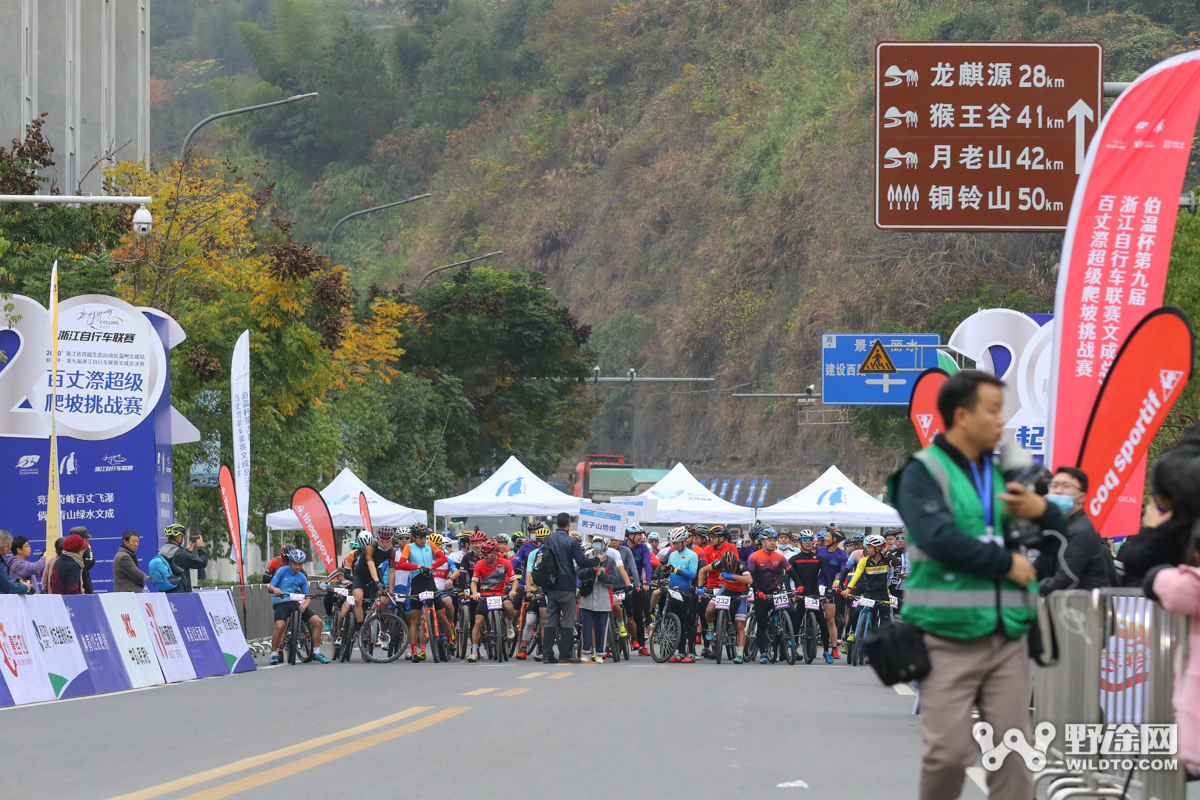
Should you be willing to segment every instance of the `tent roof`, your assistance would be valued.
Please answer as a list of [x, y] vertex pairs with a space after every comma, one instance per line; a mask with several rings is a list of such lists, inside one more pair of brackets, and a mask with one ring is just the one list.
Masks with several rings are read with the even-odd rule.
[[758, 510], [758, 520], [768, 524], [801, 523], [820, 525], [834, 524], [856, 526], [903, 526], [903, 520], [895, 509], [877, 500], [850, 480], [835, 466], [831, 466], [827, 471], [802, 490], [772, 506]]
[[[384, 525], [397, 526], [428, 522], [426, 511], [412, 509], [384, 498], [368, 486], [349, 469], [345, 467], [320, 493], [328, 507], [335, 528], [359, 528], [363, 526], [359, 505], [359, 493], [365, 494], [373, 526]], [[300, 530], [301, 526], [294, 512], [289, 509], [267, 514], [267, 528], [274, 530]]]
[[737, 505], [719, 498], [695, 479], [683, 464], [679, 463], [663, 478], [640, 496], [657, 499], [657, 522], [732, 524], [748, 524], [754, 522], [754, 509]]
[[513, 455], [488, 479], [465, 494], [435, 501], [434, 513], [438, 516], [507, 516], [546, 515], [566, 512], [576, 516], [579, 512], [581, 499], [559, 491], [538, 477]]

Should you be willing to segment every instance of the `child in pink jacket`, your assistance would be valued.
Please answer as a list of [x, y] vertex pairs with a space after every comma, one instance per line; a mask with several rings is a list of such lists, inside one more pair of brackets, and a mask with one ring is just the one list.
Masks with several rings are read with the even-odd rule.
[[1173, 703], [1178, 731], [1178, 757], [1185, 762], [1190, 773], [1200, 772], [1200, 568], [1187, 566], [1157, 568], [1147, 575], [1147, 595], [1157, 600], [1164, 609], [1173, 613], [1187, 615], [1189, 619], [1189, 650], [1191, 655], [1183, 675], [1176, 674]]

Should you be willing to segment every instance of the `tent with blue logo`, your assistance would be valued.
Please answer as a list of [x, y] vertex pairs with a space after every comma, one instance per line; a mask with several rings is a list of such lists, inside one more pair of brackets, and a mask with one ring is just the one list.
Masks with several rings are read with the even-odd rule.
[[574, 516], [580, 512], [581, 498], [571, 496], [557, 490], [538, 477], [513, 455], [500, 468], [481, 484], [463, 495], [435, 501], [435, 516], [453, 517], [550, 515], [565, 511]]
[[851, 481], [835, 466], [831, 466], [826, 472], [802, 490], [772, 506], [758, 510], [758, 521], [768, 524], [791, 524], [863, 526], [903, 526], [903, 521], [896, 510], [876, 499]]
[[[335, 528], [363, 528], [359, 499], [360, 492], [365, 495], [372, 525], [398, 526], [429, 522], [427, 512], [407, 507], [384, 498], [372, 489], [349, 469], [345, 467], [320, 493], [328, 508]], [[269, 530], [302, 530], [296, 514], [290, 509], [267, 514], [266, 521]]]
[[640, 496], [657, 500], [657, 523], [748, 524], [754, 521], [754, 509], [734, 504], [715, 495], [694, 477], [683, 464], [679, 463], [665, 476]]

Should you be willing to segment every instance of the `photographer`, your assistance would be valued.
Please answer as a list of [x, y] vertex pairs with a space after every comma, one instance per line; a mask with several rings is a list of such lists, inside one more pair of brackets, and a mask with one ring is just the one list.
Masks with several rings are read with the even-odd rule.
[[178, 584], [171, 592], [184, 593], [192, 591], [190, 570], [205, 567], [209, 561], [204, 548], [203, 537], [198, 537], [189, 543], [185, 549], [181, 544], [186, 531], [183, 525], [176, 523], [166, 527], [164, 531], [168, 540], [161, 548], [159, 553], [170, 565], [173, 573], [181, 578]]
[[[922, 631], [931, 669], [920, 683], [920, 708], [925, 746], [919, 796], [923, 800], [960, 797], [966, 770], [979, 755], [979, 747], [972, 735], [972, 705], [999, 736], [1014, 727], [1031, 740], [1029, 706], [1031, 683], [1026, 635], [1036, 619], [1035, 569], [1026, 556], [1005, 546], [1005, 529], [1012, 516], [1032, 521], [1041, 529], [1065, 530], [1065, 522], [1059, 509], [1018, 483], [1006, 483], [992, 455], [1003, 431], [1003, 382], [980, 371], [965, 370], [949, 378], [938, 394], [938, 408], [946, 428], [929, 447], [915, 454], [889, 487], [908, 529], [910, 572], [905, 585], [905, 621]], [[987, 774], [989, 796], [995, 800], [1026, 800], [1033, 795], [1033, 775], [1019, 758], [1008, 758], [999, 770]]]

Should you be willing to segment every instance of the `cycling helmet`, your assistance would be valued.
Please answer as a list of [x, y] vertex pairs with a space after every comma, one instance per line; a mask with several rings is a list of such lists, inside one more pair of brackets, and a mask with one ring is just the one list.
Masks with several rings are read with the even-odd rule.
[[476, 530], [471, 533], [469, 538], [470, 542], [486, 542], [488, 539], [487, 535], [481, 531]]
[[489, 555], [498, 554], [500, 551], [500, 547], [496, 541], [487, 541], [482, 546], [481, 550], [484, 555]]
[[392, 541], [395, 535], [395, 530], [388, 526], [380, 526], [375, 538], [381, 543], [387, 543]]
[[761, 528], [758, 532], [757, 539], [777, 538], [776, 530], [769, 526]]
[[166, 537], [182, 536], [185, 535], [186, 531], [185, 527], [181, 524], [177, 523], [167, 525], [164, 529], [164, 533]]
[[351, 551], [359, 549], [360, 544], [357, 538], [351, 540], [349, 544], [349, 548]]
[[436, 533], [431, 533], [428, 538], [431, 543], [436, 546], [440, 548], [443, 544], [444, 540], [440, 534]]
[[629, 535], [639, 533], [644, 533], [644, 530], [637, 521], [626, 526], [625, 531], [626, 535]]
[[504, 533], [497, 534], [496, 541], [506, 545], [510, 543], [511, 539], [509, 535]]
[[718, 562], [719, 567], [722, 572], [731, 572], [736, 568], [738, 559], [734, 552], [727, 550]]
[[897, 536], [904, 534], [904, 528], [895, 527], [885, 530], [884, 535], [886, 536], [890, 535]]
[[730, 538], [730, 531], [721, 525], [714, 525], [709, 528], [707, 532], [709, 536], [715, 537], [718, 536], [724, 536], [728, 542]]
[[787, 527], [782, 527], [779, 531], [779, 535], [786, 535], [790, 537], [793, 535], [791, 529]]
[[535, 540], [540, 541], [544, 540], [550, 533], [550, 530], [544, 526], [534, 529], [533, 534]]
[[660, 538], [658, 532], [652, 532], [648, 534], [648, 539], [651, 540], [658, 541]]
[[358, 534], [357, 540], [360, 547], [373, 546], [376, 542], [376, 537], [369, 531], [364, 530]]
[[884, 537], [878, 534], [872, 534], [864, 539], [864, 544], [868, 546], [881, 547], [886, 543]]
[[289, 560], [295, 563], [303, 563], [306, 559], [306, 555], [302, 550], [296, 549], [292, 549], [288, 554]]
[[805, 529], [799, 532], [799, 539], [803, 541], [813, 540], [816, 537], [811, 529]]
[[413, 537], [422, 536], [428, 537], [433, 531], [426, 525], [422, 523], [415, 523], [411, 528], [411, 533]]
[[669, 541], [672, 545], [684, 542], [688, 538], [689, 534], [685, 527], [679, 527], [672, 529], [669, 533]]

